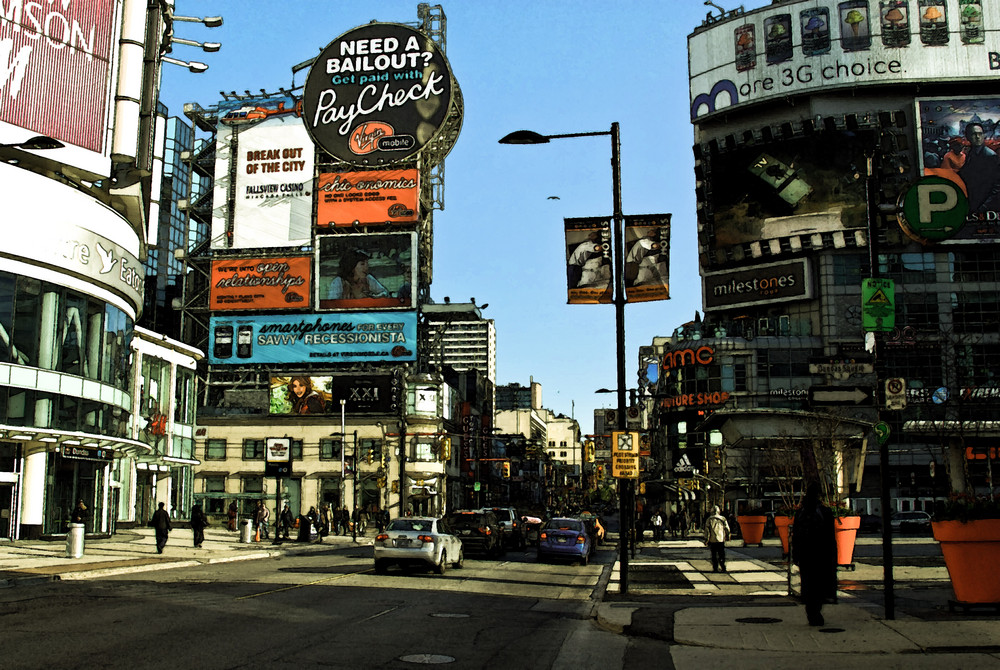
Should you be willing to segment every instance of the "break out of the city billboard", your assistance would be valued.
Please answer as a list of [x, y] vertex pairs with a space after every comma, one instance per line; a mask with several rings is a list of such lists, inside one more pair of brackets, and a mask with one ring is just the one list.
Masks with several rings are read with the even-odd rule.
[[376, 170], [355, 172], [322, 173], [317, 177], [317, 227], [324, 228], [379, 224], [409, 224], [419, 220], [419, 171], [415, 169], [398, 170]]
[[[917, 128], [921, 150], [919, 156], [922, 175], [943, 177], [957, 183], [968, 198], [968, 212], [961, 228], [942, 243], [970, 243], [997, 240], [1000, 236], [1000, 139], [1000, 96], [961, 98], [923, 98], [915, 100]], [[940, 208], [943, 203], [934, 205]]]
[[362, 362], [403, 362], [415, 360], [417, 328], [416, 312], [308, 314], [281, 314], [269, 315], [258, 313], [251, 316], [211, 316], [210, 324], [209, 364], [216, 365], [289, 364], [328, 364]]
[[21, 141], [30, 137], [22, 129], [57, 139], [68, 146], [52, 157], [102, 175], [108, 171], [108, 134], [111, 90], [116, 76], [112, 65], [118, 32], [116, 9], [122, 4], [113, 0], [79, 0], [57, 3], [12, 1], [0, 3], [0, 52], [4, 66], [0, 75], [0, 130], [7, 141]]
[[416, 280], [416, 232], [396, 232], [389, 233], [317, 235], [316, 239], [318, 307], [323, 310], [415, 309], [413, 288]]
[[929, 79], [968, 80], [994, 80], [1000, 67], [1000, 3], [977, 0], [802, 0], [773, 3], [758, 10], [732, 14], [735, 18], [721, 18], [688, 37], [691, 121], [740, 106], [820, 90], [918, 82]]
[[293, 374], [270, 377], [269, 414], [290, 416], [322, 414], [335, 415], [343, 412], [350, 415], [367, 414], [393, 414], [397, 412], [400, 393], [393, 375], [353, 373], [348, 375], [325, 375]]
[[346, 32], [323, 49], [310, 69], [303, 90], [303, 121], [315, 143], [340, 161], [357, 166], [383, 166], [402, 161], [412, 156], [437, 137], [447, 123], [453, 92], [452, 75], [445, 56], [432, 39], [410, 27], [389, 23], [372, 23]]
[[[217, 131], [212, 240], [212, 248], [254, 248], [299, 246], [311, 242], [312, 200], [315, 149], [296, 114], [297, 108], [292, 98], [269, 99], [263, 98], [235, 108], [227, 107]], [[231, 175], [235, 175], [233, 206], [229, 208]]]
[[708, 189], [706, 199], [712, 214], [708, 229], [714, 236], [712, 243], [716, 249], [769, 240], [867, 228], [867, 220], [864, 170], [865, 160], [863, 139], [854, 133], [823, 131], [765, 145], [747, 145], [712, 156], [706, 170]]
[[286, 310], [305, 309], [311, 306], [312, 288], [312, 256], [283, 256], [279, 257], [261, 257], [214, 259], [211, 265], [211, 281], [209, 295], [209, 308], [214, 311], [235, 310]]

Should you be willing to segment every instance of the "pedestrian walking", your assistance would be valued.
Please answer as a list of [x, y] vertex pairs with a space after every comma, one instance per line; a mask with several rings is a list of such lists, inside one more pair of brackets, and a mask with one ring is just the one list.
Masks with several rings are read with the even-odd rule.
[[726, 572], [725, 542], [730, 538], [730, 528], [727, 520], [721, 514], [718, 505], [712, 507], [712, 513], [704, 522], [704, 535], [705, 541], [710, 551], [713, 572]]
[[677, 538], [680, 524], [680, 518], [679, 513], [675, 511], [670, 516], [669, 522], [669, 526], [672, 538]]
[[821, 626], [825, 623], [821, 611], [823, 603], [836, 596], [836, 566], [837, 556], [833, 513], [819, 501], [819, 482], [813, 481], [808, 484], [801, 507], [795, 515], [792, 530], [792, 561], [799, 567], [801, 582], [801, 596], [805, 606], [809, 626]]
[[659, 508], [656, 508], [651, 517], [651, 523], [653, 527], [653, 539], [658, 542], [663, 540], [664, 532], [664, 521], [663, 516]]
[[[288, 503], [286, 502], [280, 515], [279, 520], [281, 525], [280, 534], [281, 537], [286, 540], [290, 539], [290, 531], [294, 524], [294, 518], [292, 514]], [[278, 534], [278, 530], [276, 528], [276, 534]]]
[[193, 531], [193, 542], [195, 548], [201, 548], [204, 541], [204, 530], [209, 524], [208, 518], [203, 509], [200, 503], [192, 506], [191, 519], [191, 527]]
[[690, 523], [689, 516], [687, 510], [683, 509], [678, 512], [679, 516], [679, 527], [680, 533], [682, 538], [686, 538]]
[[349, 534], [350, 528], [351, 516], [349, 511], [346, 505], [344, 505], [341, 511], [342, 531], [342, 535], [346, 535]]
[[150, 521], [150, 526], [154, 529], [155, 533], [157, 553], [162, 554], [168, 539], [168, 535], [172, 528], [168, 512], [164, 508], [166, 504], [159, 502], [157, 511], [154, 512]]
[[227, 519], [227, 529], [232, 532], [237, 531], [238, 506], [235, 500], [228, 506]]

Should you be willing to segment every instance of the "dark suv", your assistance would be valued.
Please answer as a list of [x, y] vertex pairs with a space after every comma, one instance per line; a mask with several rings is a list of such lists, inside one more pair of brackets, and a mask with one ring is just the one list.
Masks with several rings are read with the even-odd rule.
[[502, 528], [492, 511], [484, 511], [460, 510], [447, 515], [446, 520], [449, 531], [460, 539], [465, 551], [470, 553], [477, 552], [490, 556], [498, 556], [504, 553], [503, 534]]
[[504, 539], [506, 546], [519, 549], [526, 549], [526, 528], [518, 511], [512, 507], [492, 507], [481, 510], [492, 512], [497, 518], [504, 532]]

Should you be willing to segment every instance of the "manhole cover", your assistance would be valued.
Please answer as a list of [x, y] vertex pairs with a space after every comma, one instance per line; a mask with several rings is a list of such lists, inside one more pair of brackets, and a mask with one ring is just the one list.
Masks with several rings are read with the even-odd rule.
[[781, 619], [770, 617], [745, 617], [736, 619], [736, 622], [740, 623], [759, 624], [767, 624], [782, 623]]
[[456, 659], [450, 656], [434, 654], [413, 654], [400, 657], [399, 660], [407, 663], [426, 664], [447, 664], [455, 661]]
[[467, 614], [457, 613], [434, 613], [429, 616], [443, 618], [468, 618], [471, 616]]

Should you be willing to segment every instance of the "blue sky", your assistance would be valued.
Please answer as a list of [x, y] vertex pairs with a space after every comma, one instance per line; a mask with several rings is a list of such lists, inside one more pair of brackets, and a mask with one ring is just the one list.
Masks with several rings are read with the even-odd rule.
[[[592, 433], [594, 408], [616, 406], [616, 395], [593, 393], [616, 385], [614, 308], [609, 305], [567, 305], [563, 218], [611, 215], [612, 205], [609, 137], [565, 139], [538, 146], [505, 146], [496, 141], [513, 130], [528, 129], [547, 134], [609, 130], [615, 120], [621, 127], [622, 201], [625, 215], [672, 213], [671, 300], [626, 306], [626, 383], [636, 386], [638, 347], [692, 319], [700, 308], [691, 124], [688, 111], [686, 36], [704, 20], [709, 8], [700, 0], [623, 0], [613, 3], [584, 0], [485, 1], [463, 0], [441, 3], [447, 18], [446, 55], [464, 96], [465, 115], [460, 137], [445, 163], [445, 209], [434, 213], [434, 270], [432, 299], [488, 304], [483, 316], [496, 320], [499, 384], [541, 382], [545, 407], [579, 420], [583, 433]], [[211, 69], [200, 75], [172, 65], [165, 66], [160, 99], [179, 116], [186, 101], [208, 106], [220, 100], [219, 92], [285, 88], [305, 82], [306, 70], [292, 77], [291, 67], [312, 57], [342, 33], [371, 21], [416, 23], [418, 2], [393, 0], [200, 1], [176, 0], [177, 15], [223, 15], [224, 26], [212, 30], [193, 23], [175, 23], [177, 37], [223, 43], [221, 51], [208, 55], [190, 46], [176, 45], [172, 57], [205, 62]], [[742, 0], [747, 10], [768, 5], [767, 0]], [[738, 3], [718, 1], [728, 11]]]

